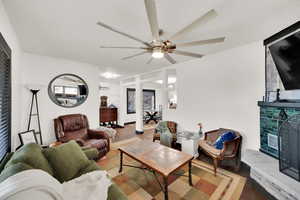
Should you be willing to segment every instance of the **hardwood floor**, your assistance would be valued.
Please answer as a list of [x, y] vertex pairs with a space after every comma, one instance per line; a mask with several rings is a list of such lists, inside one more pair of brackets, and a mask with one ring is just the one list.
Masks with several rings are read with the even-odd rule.
[[[241, 168], [238, 172], [234, 172], [242, 176], [247, 178], [247, 181], [243, 190], [240, 200], [274, 200], [276, 199], [269, 194], [259, 185], [256, 182], [249, 178], [250, 171], [249, 167], [242, 163]], [[154, 134], [154, 129], [150, 129], [144, 130], [144, 134], [136, 134], [135, 131], [135, 124], [131, 124], [127, 125], [123, 128], [117, 128], [117, 134], [114, 141], [115, 142], [135, 137], [138, 137], [142, 139], [152, 140], [153, 132]], [[203, 154], [202, 153], [198, 159], [207, 161], [207, 162], [211, 163], [212, 161], [208, 157]], [[222, 162], [221, 167], [228, 170], [232, 170], [232, 168], [227, 163], [223, 163]]]

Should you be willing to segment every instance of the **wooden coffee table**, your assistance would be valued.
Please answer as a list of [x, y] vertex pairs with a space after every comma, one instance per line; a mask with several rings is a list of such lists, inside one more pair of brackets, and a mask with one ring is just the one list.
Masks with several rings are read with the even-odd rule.
[[[189, 168], [188, 173], [189, 183], [192, 187], [192, 177], [191, 172], [192, 162], [193, 156], [170, 148], [150, 141], [142, 140], [135, 143], [119, 148], [120, 154], [120, 167], [119, 172], [121, 173], [124, 166], [138, 168], [142, 169], [146, 169], [150, 171], [154, 174], [157, 179], [156, 174], [157, 172], [162, 176], [164, 181], [163, 186], [158, 181], [162, 188], [163, 193], [164, 191], [165, 200], [168, 200], [168, 177], [175, 171], [186, 164], [188, 164]], [[123, 154], [124, 154], [141, 163], [144, 167], [123, 164]]]

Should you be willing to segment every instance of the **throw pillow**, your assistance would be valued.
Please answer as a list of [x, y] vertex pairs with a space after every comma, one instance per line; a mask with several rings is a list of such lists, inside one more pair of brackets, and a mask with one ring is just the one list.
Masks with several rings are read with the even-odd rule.
[[6, 168], [14, 164], [21, 163], [19, 162], [24, 163], [30, 166], [35, 169], [40, 169], [47, 172], [51, 175], [53, 175], [53, 171], [49, 163], [45, 157], [42, 152], [42, 149], [38, 144], [32, 143], [24, 145], [21, 149], [20, 149], [13, 154], [11, 158], [7, 163], [5, 166], [5, 168]]
[[13, 152], [10, 152], [9, 154], [8, 152], [2, 160], [0, 164], [0, 174], [4, 168], [6, 164], [11, 158], [13, 154]]
[[7, 178], [16, 174], [23, 171], [33, 169], [32, 167], [24, 163], [20, 162], [19, 163], [13, 164], [3, 170], [0, 175], [0, 182], [2, 182], [7, 179]]
[[219, 136], [214, 145], [216, 149], [220, 149], [219, 150], [223, 149], [223, 146], [224, 142], [230, 141], [234, 139], [236, 137], [235, 133], [234, 133], [230, 131], [228, 132], [226, 132]]
[[46, 149], [43, 151], [50, 164], [54, 170], [55, 174], [53, 175], [61, 182], [63, 182], [68, 181], [75, 177], [80, 171], [82, 169], [88, 165], [89, 161], [87, 157], [81, 149], [81, 147], [73, 140], [69, 142], [58, 146]]

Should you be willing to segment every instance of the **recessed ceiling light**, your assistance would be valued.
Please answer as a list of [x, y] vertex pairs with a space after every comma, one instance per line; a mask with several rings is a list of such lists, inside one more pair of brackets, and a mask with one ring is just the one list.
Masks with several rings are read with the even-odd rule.
[[[168, 80], [168, 84], [172, 84], [176, 83], [177, 78], [175, 77], [169, 77]], [[154, 82], [161, 84], [163, 83], [163, 80], [158, 80]]]
[[113, 73], [109, 72], [104, 72], [106, 73], [102, 73], [101, 76], [107, 79], [114, 79], [120, 77], [120, 75], [118, 74]]

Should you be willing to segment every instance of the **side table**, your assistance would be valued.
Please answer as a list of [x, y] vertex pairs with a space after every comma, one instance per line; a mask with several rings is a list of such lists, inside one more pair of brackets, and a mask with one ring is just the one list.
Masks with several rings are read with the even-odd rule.
[[199, 133], [195, 132], [184, 131], [180, 133], [178, 133], [177, 138], [177, 143], [180, 143], [181, 145], [181, 151], [187, 153], [191, 155], [195, 158], [199, 156], [198, 149], [199, 145], [198, 144], [202, 136], [203, 135], [199, 135]]

